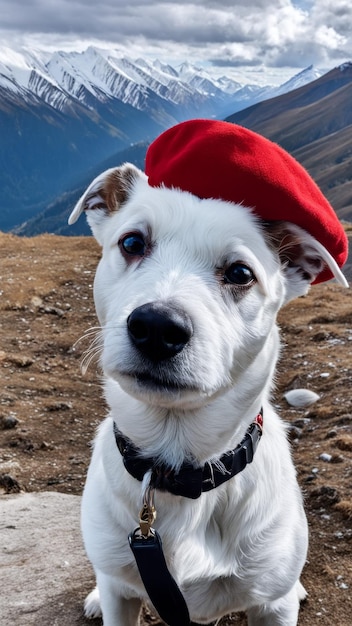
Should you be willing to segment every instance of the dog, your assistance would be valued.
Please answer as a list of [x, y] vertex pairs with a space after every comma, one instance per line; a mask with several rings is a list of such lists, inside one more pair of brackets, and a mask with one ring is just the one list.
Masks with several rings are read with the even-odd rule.
[[[155, 574], [157, 587], [170, 575], [187, 608], [190, 617], [170, 619], [167, 623], [213, 624], [230, 612], [246, 611], [249, 626], [296, 626], [300, 602], [306, 595], [299, 578], [306, 559], [308, 538], [307, 523], [286, 434], [286, 428], [269, 401], [280, 348], [279, 332], [276, 320], [279, 310], [293, 298], [306, 294], [312, 282], [327, 268], [343, 286], [347, 284], [334, 258], [318, 240], [298, 225], [284, 220], [267, 223], [242, 203], [195, 195], [178, 187], [149, 185], [147, 174], [128, 163], [100, 174], [80, 198], [69, 220], [72, 224], [83, 211], [102, 250], [94, 285], [94, 298], [100, 326], [98, 341], [109, 413], [98, 429], [82, 501], [82, 531], [87, 554], [95, 570], [97, 585], [84, 602], [86, 617], [103, 616], [104, 626], [136, 626], [143, 602], [151, 602], [127, 537], [138, 527], [139, 510], [146, 506], [149, 514], [155, 505], [157, 513], [138, 534], [137, 543], [156, 535], [161, 538], [166, 567]], [[184, 495], [173, 478], [190, 471], [208, 467], [207, 482], [216, 488]], [[245, 467], [231, 478], [225, 460], [239, 448], [246, 453]], [[141, 477], [133, 475], [126, 450], [145, 465]], [[214, 472], [221, 483], [216, 487]]]

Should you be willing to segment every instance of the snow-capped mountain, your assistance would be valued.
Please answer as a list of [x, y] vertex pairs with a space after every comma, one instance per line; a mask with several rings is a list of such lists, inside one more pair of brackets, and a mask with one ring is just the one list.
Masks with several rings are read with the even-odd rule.
[[285, 93], [289, 92], [304, 86], [307, 84], [316, 80], [322, 76], [323, 72], [316, 68], [312, 65], [311, 65], [305, 69], [294, 76], [289, 80], [285, 82], [279, 87], [277, 89], [275, 95], [281, 95]]
[[194, 107], [195, 104], [202, 105], [217, 92], [218, 97], [232, 93], [239, 87], [234, 82], [233, 89], [223, 90], [200, 72], [198, 77], [195, 68], [188, 72], [188, 81], [182, 68], [180, 72], [159, 62], [149, 63], [142, 59], [132, 60], [127, 57], [118, 57], [113, 53], [91, 47], [83, 52], [55, 52], [50, 56], [23, 50], [21, 54], [3, 49], [0, 53], [0, 88], [7, 90], [28, 101], [34, 95], [57, 110], [64, 111], [72, 99], [89, 108], [94, 107], [94, 102], [104, 103], [112, 99], [128, 104], [138, 110], [151, 111], [155, 106], [155, 101], [159, 100], [159, 106], [164, 102], [183, 108]]
[[0, 49], [0, 90], [8, 90], [27, 100], [34, 95], [57, 110], [64, 111], [72, 99], [90, 108], [94, 107], [94, 100], [100, 103], [104, 103], [111, 99], [116, 99], [137, 109], [150, 112], [155, 104], [155, 97], [161, 103], [166, 102], [176, 106], [186, 113], [199, 107], [201, 114], [212, 114], [221, 117], [265, 97], [272, 97], [306, 83], [318, 77], [319, 72], [310, 68], [302, 72], [279, 88], [244, 85], [225, 76], [216, 78], [205, 70], [196, 67], [187, 62], [175, 68], [157, 61], [149, 62], [144, 59], [133, 60], [125, 56], [118, 56], [117, 52], [90, 47], [83, 52], [67, 52], [59, 51], [51, 54], [23, 49], [20, 53], [4, 48]]
[[[41, 210], [101, 162], [139, 142], [149, 142], [162, 131], [176, 123], [194, 117], [212, 117], [223, 118], [260, 101], [297, 87], [297, 82], [288, 81], [282, 88], [243, 84], [227, 76], [216, 76], [202, 68], [198, 68], [188, 62], [173, 67], [158, 60], [132, 59], [113, 50], [106, 50], [90, 47], [82, 52], [57, 51], [53, 53], [23, 49], [16, 51], [0, 47], [0, 123], [1, 131], [0, 154], [0, 201], [1, 205], [0, 230], [7, 230]], [[311, 68], [296, 78], [302, 83], [312, 81]]]

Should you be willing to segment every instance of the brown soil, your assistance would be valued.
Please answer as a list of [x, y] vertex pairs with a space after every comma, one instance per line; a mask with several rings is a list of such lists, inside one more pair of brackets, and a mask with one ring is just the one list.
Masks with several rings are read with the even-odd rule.
[[[0, 368], [1, 390], [0, 425], [0, 481], [3, 492], [53, 490], [76, 494], [81, 493], [90, 456], [90, 445], [95, 429], [107, 410], [101, 395], [100, 374], [92, 364], [83, 378], [80, 363], [87, 341], [73, 346], [86, 330], [96, 324], [92, 294], [92, 284], [99, 251], [92, 238], [63, 238], [47, 235], [29, 239], [0, 234], [1, 277], [0, 286]], [[289, 422], [292, 448], [306, 505], [310, 528], [310, 552], [302, 579], [309, 595], [300, 612], [299, 626], [333, 625], [346, 626], [351, 625], [352, 602], [352, 292], [331, 283], [313, 287], [308, 297], [296, 300], [280, 314], [283, 348], [274, 400], [284, 419]], [[99, 620], [88, 622], [81, 616], [81, 598], [68, 596], [59, 607], [51, 607], [52, 614], [45, 623], [98, 624]], [[283, 392], [296, 387], [309, 387], [322, 397], [308, 409], [292, 410], [283, 398]], [[245, 624], [244, 616], [233, 616], [222, 620], [221, 625]], [[157, 624], [154, 619], [146, 617], [145, 622]]]

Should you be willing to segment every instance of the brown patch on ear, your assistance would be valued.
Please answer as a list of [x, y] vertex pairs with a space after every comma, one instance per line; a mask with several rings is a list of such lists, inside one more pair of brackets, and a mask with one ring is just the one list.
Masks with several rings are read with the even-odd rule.
[[311, 282], [322, 270], [324, 266], [324, 262], [319, 253], [314, 247], [313, 238], [299, 227], [283, 221], [269, 222], [264, 224], [264, 229], [268, 245], [278, 254], [281, 264], [287, 268], [295, 268], [304, 280]]
[[276, 222], [269, 222], [264, 224], [264, 229], [268, 245], [278, 254], [282, 263], [291, 263], [300, 256], [302, 250], [302, 246], [298, 235], [288, 229], [286, 223], [281, 221]]
[[126, 165], [111, 172], [106, 178], [102, 189], [101, 190], [100, 194], [107, 208], [108, 212], [113, 212], [119, 209], [119, 207], [127, 201], [130, 192], [137, 177], [137, 172], [133, 167]]

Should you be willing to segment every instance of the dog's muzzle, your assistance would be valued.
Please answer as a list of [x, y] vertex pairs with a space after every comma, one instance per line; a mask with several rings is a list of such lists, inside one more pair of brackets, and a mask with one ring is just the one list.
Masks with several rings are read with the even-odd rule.
[[170, 359], [175, 356], [183, 350], [190, 340], [193, 334], [193, 326], [190, 317], [181, 309], [168, 303], [151, 302], [134, 309], [127, 319], [128, 334], [134, 346], [146, 357], [151, 361], [155, 363]]

